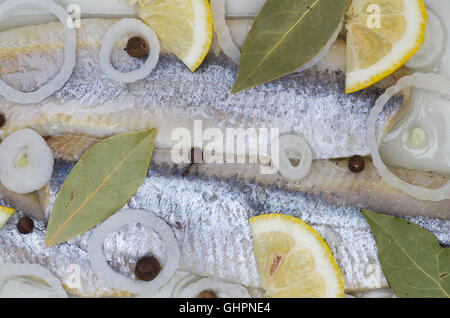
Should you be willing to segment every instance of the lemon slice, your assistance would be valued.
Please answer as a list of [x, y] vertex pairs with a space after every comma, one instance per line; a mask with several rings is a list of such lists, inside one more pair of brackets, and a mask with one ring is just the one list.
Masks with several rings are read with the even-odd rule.
[[15, 211], [14, 209], [1, 206], [0, 207], [0, 228], [2, 228], [6, 223], [11, 216]]
[[202, 63], [208, 52], [211, 44], [213, 31], [211, 12], [208, 0], [138, 0], [138, 14], [140, 18], [154, 30], [160, 39], [169, 49], [173, 53], [192, 71], [193, 71]]
[[422, 43], [427, 19], [427, 14], [423, 0], [354, 0], [347, 12], [347, 20], [346, 24], [347, 34], [347, 59], [346, 82], [346, 93], [354, 92], [370, 86], [391, 74], [399, 68], [418, 51]]
[[249, 222], [253, 238], [253, 245], [261, 286], [265, 291], [265, 296], [280, 298], [313, 298], [324, 297], [328, 298], [343, 297], [344, 291], [342, 275], [327, 245], [314, 229], [302, 221], [293, 217], [277, 214], [269, 214], [251, 218]]

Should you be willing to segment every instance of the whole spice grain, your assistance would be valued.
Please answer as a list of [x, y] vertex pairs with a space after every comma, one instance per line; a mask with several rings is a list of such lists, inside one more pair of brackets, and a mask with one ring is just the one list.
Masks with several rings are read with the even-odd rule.
[[136, 265], [135, 270], [135, 274], [138, 279], [144, 281], [150, 281], [154, 279], [159, 274], [161, 270], [161, 266], [159, 262], [155, 257], [151, 256], [146, 256], [140, 259], [139, 259]]
[[135, 36], [130, 38], [127, 43], [126, 50], [128, 54], [132, 57], [137, 58], [142, 58], [149, 54], [149, 46], [147, 42], [148, 41], [146, 41], [140, 37]]
[[351, 158], [350, 157], [348, 168], [349, 166], [349, 170], [354, 173], [358, 173], [362, 172], [365, 168], [365, 162], [364, 158], [358, 155], [356, 155]]
[[32, 232], [34, 228], [34, 223], [32, 219], [26, 216], [25, 216], [21, 218], [20, 218], [17, 225], [17, 230], [22, 234], [28, 234]]
[[6, 119], [4, 115], [0, 113], [0, 128], [3, 127], [6, 122]]
[[218, 296], [214, 291], [210, 290], [205, 290], [198, 294], [197, 298], [218, 298]]

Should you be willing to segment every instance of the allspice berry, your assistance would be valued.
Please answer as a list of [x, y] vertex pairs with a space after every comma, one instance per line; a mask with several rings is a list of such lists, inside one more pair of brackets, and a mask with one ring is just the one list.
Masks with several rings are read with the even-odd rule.
[[130, 38], [127, 43], [126, 50], [128, 54], [132, 57], [137, 58], [142, 58], [149, 54], [149, 46], [146, 40], [145, 40], [140, 37], [136, 36]]
[[195, 298], [218, 298], [218, 296], [214, 291], [210, 290], [205, 290], [198, 294], [199, 295]]
[[6, 122], [6, 119], [4, 115], [0, 113], [0, 128], [3, 127]]
[[34, 228], [34, 223], [32, 219], [26, 216], [21, 218], [20, 218], [17, 225], [17, 230], [22, 234], [28, 234], [32, 232]]
[[351, 157], [349, 161], [349, 165], [348, 166], [350, 171], [354, 173], [358, 173], [362, 172], [365, 168], [365, 162], [364, 158], [358, 155], [354, 155], [356, 156]]
[[138, 261], [135, 268], [135, 274], [138, 279], [144, 281], [150, 281], [157, 277], [158, 275], [161, 271], [161, 266], [159, 262], [155, 257], [151, 256], [145, 256], [138, 260]]

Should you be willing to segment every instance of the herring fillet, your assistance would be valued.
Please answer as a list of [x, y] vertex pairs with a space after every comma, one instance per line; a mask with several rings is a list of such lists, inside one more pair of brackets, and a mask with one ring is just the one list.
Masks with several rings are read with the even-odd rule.
[[[252, 247], [251, 235], [247, 218], [264, 213], [280, 213], [296, 216], [313, 226], [328, 244], [343, 275], [346, 291], [387, 287], [387, 283], [381, 272], [377, 258], [376, 246], [368, 226], [357, 207], [329, 205], [311, 196], [278, 188], [246, 183], [235, 179], [223, 180], [211, 177], [203, 178], [193, 175], [182, 177], [180, 170], [153, 162], [147, 178], [137, 192], [124, 207], [148, 210], [165, 220], [173, 229], [181, 251], [181, 269], [205, 276], [212, 276], [249, 286], [260, 286]], [[15, 227], [22, 212], [17, 212], [0, 232], [0, 263], [10, 262], [14, 263], [29, 262], [45, 266], [64, 282], [69, 292], [84, 296], [115, 296], [128, 294], [107, 288], [92, 272], [86, 252], [90, 231], [68, 242], [49, 248], [44, 245], [46, 221], [35, 221], [36, 229], [29, 235], [24, 236], [18, 233]], [[104, 244], [105, 255], [110, 265], [118, 272], [133, 278], [134, 265], [139, 258], [149, 253], [162, 257], [164, 263], [164, 249], [155, 233], [140, 225], [130, 225], [107, 237]], [[450, 244], [450, 220], [415, 217], [410, 219], [434, 233], [442, 244]], [[49, 186], [49, 206], [53, 204], [56, 193], [74, 164], [57, 160], [54, 174]], [[79, 266], [81, 275], [81, 287], [77, 289], [71, 288], [69, 267], [74, 265]]]
[[[64, 87], [42, 102], [35, 105], [16, 105], [0, 97], [0, 111], [8, 120], [0, 131], [2, 139], [13, 131], [29, 126], [45, 136], [51, 136], [67, 134], [105, 137], [122, 132], [157, 127], [159, 132], [155, 148], [168, 149], [174, 145], [171, 135], [176, 128], [185, 127], [193, 133], [194, 120], [202, 120], [204, 129], [215, 127], [223, 131], [227, 128], [279, 128], [281, 133], [297, 133], [309, 142], [315, 159], [341, 158], [358, 154], [367, 156], [366, 131], [368, 115], [377, 97], [405, 71], [400, 71], [380, 84], [350, 95], [344, 94], [345, 78], [345, 43], [339, 40], [335, 43], [328, 57], [313, 68], [300, 74], [295, 74], [232, 96], [230, 91], [238, 67], [224, 55], [212, 50], [198, 71], [192, 73], [171, 54], [163, 53], [156, 68], [146, 79], [130, 84], [118, 83], [107, 78], [99, 66], [99, 47], [104, 33], [117, 20], [103, 19], [88, 19], [82, 21], [82, 28], [77, 31], [77, 64], [71, 78]], [[57, 22], [35, 26], [17, 28], [2, 32], [0, 38], [0, 79], [13, 86], [24, 91], [32, 91], [56, 74], [62, 61], [63, 35], [61, 27]], [[123, 49], [125, 45], [121, 43], [112, 53], [111, 61], [121, 71], [131, 70], [143, 63], [128, 56]], [[402, 105], [402, 98], [398, 97], [390, 102], [380, 122], [383, 125], [390, 121]]]
[[[228, 164], [220, 163], [208, 164], [202, 163], [193, 165], [187, 170], [189, 164], [174, 164], [170, 150], [157, 149], [153, 152], [152, 162], [158, 165], [165, 165], [204, 178], [212, 177], [223, 180], [237, 179], [243, 182], [275, 187], [291, 191], [310, 194], [329, 204], [340, 205], [349, 205], [396, 216], [422, 216], [445, 219], [450, 219], [450, 200], [432, 201], [419, 200], [388, 185], [380, 176], [377, 169], [369, 158], [365, 158], [365, 169], [357, 174], [351, 172], [348, 167], [349, 159], [329, 160], [313, 160], [310, 173], [300, 181], [288, 181], [277, 173], [267, 174], [262, 174], [260, 169], [269, 167], [261, 164], [239, 163]], [[54, 154], [56, 159], [67, 161], [78, 161], [87, 148], [100, 140], [80, 136], [60, 136], [51, 138], [47, 141]], [[397, 168], [392, 168], [395, 174], [405, 181], [429, 188], [438, 188], [447, 182], [448, 178], [432, 172], [423, 172]], [[47, 202], [48, 191], [49, 187], [45, 187], [39, 191], [42, 202]], [[42, 218], [49, 213], [49, 207], [43, 204], [40, 216]]]

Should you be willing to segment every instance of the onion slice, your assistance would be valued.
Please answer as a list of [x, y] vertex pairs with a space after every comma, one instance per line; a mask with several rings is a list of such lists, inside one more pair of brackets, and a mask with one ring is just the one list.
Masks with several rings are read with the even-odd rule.
[[240, 56], [240, 51], [234, 42], [227, 24], [226, 25], [225, 17], [226, 13], [225, 0], [211, 0], [211, 10], [214, 30], [217, 36], [217, 40], [219, 45], [222, 49], [224, 53], [228, 56], [237, 64], [239, 64]]
[[[396, 85], [386, 90], [385, 93], [378, 98], [370, 114], [368, 122], [368, 143], [374, 165], [376, 166], [380, 175], [389, 185], [402, 191], [420, 200], [425, 200], [438, 201], [446, 199], [450, 199], [450, 180], [444, 185], [437, 189], [430, 189], [408, 183], [400, 179], [389, 170], [382, 160], [379, 151], [379, 142], [376, 136], [376, 122], [386, 103], [396, 94], [401, 90], [407, 88], [414, 87], [426, 89], [441, 95], [450, 97], [450, 81], [444, 76], [432, 73], [427, 74], [421, 73], [415, 73], [415, 74], [401, 78]], [[381, 136], [380, 143], [382, 138]]]
[[[279, 152], [272, 154], [272, 161], [275, 167], [283, 177], [291, 181], [297, 181], [306, 177], [310, 172], [312, 164], [312, 150], [304, 139], [297, 135], [284, 135], [279, 138]], [[292, 163], [290, 159], [297, 159], [299, 162], [295, 167]]]
[[[109, 28], [103, 38], [100, 53], [100, 66], [108, 77], [119, 82], [126, 83], [131, 83], [144, 78], [151, 73], [157, 64], [160, 52], [160, 43], [156, 35], [152, 29], [137, 19], [129, 19], [122, 19]], [[142, 37], [147, 41], [150, 48], [149, 55], [145, 63], [139, 68], [130, 72], [123, 73], [115, 69], [111, 63], [111, 52], [118, 41], [127, 36], [129, 37], [138, 36]]]
[[344, 20], [342, 20], [333, 34], [326, 44], [313, 58], [303, 65], [294, 71], [295, 72], [299, 73], [304, 71], [314, 66], [328, 55], [330, 51], [332, 45], [337, 39], [342, 29], [344, 24]]
[[432, 10], [427, 10], [428, 17], [423, 42], [418, 52], [405, 63], [405, 66], [415, 71], [433, 68], [440, 63], [440, 59], [442, 55], [448, 40], [445, 35], [444, 25], [438, 16]]
[[[90, 237], [88, 244], [88, 253], [92, 267], [97, 276], [109, 287], [127, 291], [134, 293], [146, 293], [157, 292], [161, 286], [168, 282], [170, 278], [174, 275], [179, 265], [180, 253], [177, 241], [170, 227], [162, 220], [150, 212], [142, 210], [131, 210], [131, 209], [117, 213], [109, 218], [102, 224], [94, 230]], [[108, 264], [104, 257], [103, 246], [104, 241], [109, 234], [118, 230], [125, 225], [139, 223], [151, 227], [153, 231], [159, 235], [165, 244], [167, 260], [158, 276], [153, 280], [148, 282], [133, 280], [115, 272]]]
[[45, 99], [56, 91], [62, 88], [71, 76], [76, 63], [76, 33], [74, 29], [69, 28], [67, 21], [70, 17], [64, 8], [49, 0], [10, 0], [0, 5], [0, 22], [6, 18], [8, 13], [17, 7], [24, 4], [31, 5], [37, 5], [43, 7], [51, 12], [60, 20], [64, 27], [65, 36], [64, 53], [64, 62], [59, 73], [46, 84], [35, 91], [31, 92], [23, 92], [12, 87], [0, 80], [0, 94], [10, 101], [17, 103], [24, 104], [38, 103]]
[[246, 1], [238, 0], [224, 0], [226, 3], [227, 15], [235, 17], [255, 17], [258, 13], [267, 0], [244, 0]]
[[8, 189], [17, 193], [29, 193], [39, 189], [46, 185], [51, 178], [53, 172], [54, 160], [53, 154], [46, 142], [40, 135], [33, 130], [27, 128], [15, 132], [9, 135], [0, 145], [0, 181]]
[[216, 293], [219, 298], [251, 298], [246, 288], [241, 285], [237, 284], [229, 283], [218, 279], [212, 278], [205, 278], [198, 281], [187, 286], [178, 296], [178, 298], [196, 298], [201, 292], [206, 291], [212, 291]]
[[143, 293], [136, 296], [139, 298], [176, 298], [180, 293], [183, 290], [189, 285], [199, 280], [200, 277], [190, 272], [181, 271], [177, 271], [168, 282], [161, 287], [156, 293]]
[[62, 287], [61, 282], [51, 273], [45, 268], [39, 265], [26, 263], [22, 264], [17, 264], [8, 263], [0, 265], [0, 286], [4, 284], [8, 279], [16, 276], [31, 277], [40, 279], [46, 282], [54, 291], [60, 298], [67, 298], [67, 294]]
[[[223, 52], [237, 64], [239, 63], [241, 52], [233, 40], [230, 29], [225, 20], [226, 14], [226, 9], [225, 0], [211, 0], [211, 8], [214, 30], [217, 36], [217, 41]], [[302, 72], [314, 66], [321, 60], [327, 56], [333, 43], [335, 42], [344, 24], [344, 20], [342, 20], [331, 37], [323, 48], [318, 52], [319, 53], [306, 63], [293, 72]], [[243, 4], [244, 11], [237, 7], [234, 8], [236, 12], [241, 11], [242, 16], [248, 15], [248, 10], [245, 10], [245, 4]], [[255, 4], [256, 7], [261, 6], [264, 2]]]
[[388, 288], [381, 288], [379, 289], [373, 289], [363, 290], [355, 292], [353, 292], [353, 298], [395, 298], [395, 296], [393, 293], [392, 289]]

